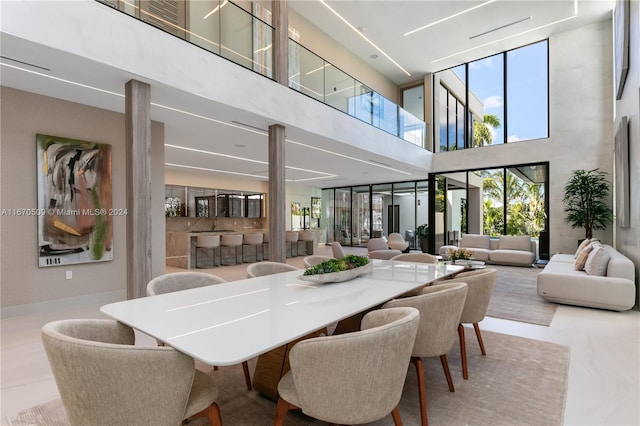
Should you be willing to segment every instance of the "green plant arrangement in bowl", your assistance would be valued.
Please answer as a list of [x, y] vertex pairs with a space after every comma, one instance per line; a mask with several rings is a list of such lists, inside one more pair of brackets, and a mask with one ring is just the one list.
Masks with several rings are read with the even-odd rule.
[[352, 279], [369, 270], [370, 266], [369, 259], [364, 256], [353, 255], [351, 254], [339, 259], [329, 259], [309, 268], [305, 269], [303, 275], [297, 278], [305, 281], [309, 281], [317, 283], [342, 282]]

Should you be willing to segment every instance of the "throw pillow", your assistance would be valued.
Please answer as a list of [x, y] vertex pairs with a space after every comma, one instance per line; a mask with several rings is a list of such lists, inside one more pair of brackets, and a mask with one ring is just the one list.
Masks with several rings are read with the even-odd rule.
[[589, 255], [585, 264], [584, 271], [589, 275], [605, 276], [610, 256], [609, 252], [601, 245], [596, 245], [593, 249]]
[[575, 258], [577, 259], [578, 256], [582, 250], [590, 244], [591, 240], [592, 239], [584, 239], [579, 245], [575, 254], [574, 257]]
[[583, 270], [584, 268], [589, 255], [592, 251], [594, 247], [593, 243], [586, 246], [586, 247], [581, 250], [577, 257], [575, 262], [574, 269], [577, 271]]

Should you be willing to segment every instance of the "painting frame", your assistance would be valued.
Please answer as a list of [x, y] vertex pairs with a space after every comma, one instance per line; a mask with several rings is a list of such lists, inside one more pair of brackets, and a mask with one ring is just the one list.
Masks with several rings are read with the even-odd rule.
[[614, 140], [615, 150], [615, 179], [616, 221], [621, 228], [626, 228], [630, 226], [630, 178], [629, 155], [629, 124], [627, 116], [622, 116], [616, 131]]
[[616, 101], [621, 99], [629, 67], [629, 41], [630, 19], [630, 4], [629, 0], [616, 0], [616, 4], [614, 12], [613, 32], [614, 42], [614, 69], [615, 87]]
[[319, 197], [311, 197], [311, 213], [310, 215], [312, 219], [320, 219], [321, 217], [321, 198]]
[[109, 261], [113, 260], [113, 227], [112, 216], [126, 213], [126, 211], [115, 212], [112, 206], [112, 145], [43, 134], [36, 134], [37, 171], [38, 239], [38, 267], [45, 267]]

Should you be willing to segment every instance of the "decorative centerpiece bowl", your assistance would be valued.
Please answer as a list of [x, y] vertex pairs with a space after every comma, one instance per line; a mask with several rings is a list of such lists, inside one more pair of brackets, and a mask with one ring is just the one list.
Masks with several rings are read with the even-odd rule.
[[325, 283], [344, 282], [355, 278], [371, 269], [371, 265], [368, 258], [364, 256], [348, 255], [340, 259], [329, 259], [309, 268], [305, 269], [304, 274], [297, 278], [301, 280], [320, 284]]

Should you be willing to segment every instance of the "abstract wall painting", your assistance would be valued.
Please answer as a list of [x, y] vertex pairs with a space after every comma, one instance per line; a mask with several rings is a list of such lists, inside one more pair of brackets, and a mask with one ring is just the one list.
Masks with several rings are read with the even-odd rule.
[[112, 198], [111, 145], [39, 134], [36, 136], [37, 152], [38, 204], [38, 243], [40, 267], [107, 261], [113, 260], [112, 231]]
[[629, 67], [629, 42], [630, 20], [630, 4], [629, 0], [617, 0], [614, 12], [614, 68], [615, 84], [616, 100], [621, 99]]

